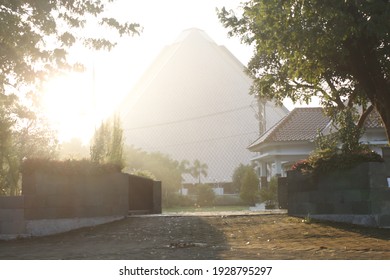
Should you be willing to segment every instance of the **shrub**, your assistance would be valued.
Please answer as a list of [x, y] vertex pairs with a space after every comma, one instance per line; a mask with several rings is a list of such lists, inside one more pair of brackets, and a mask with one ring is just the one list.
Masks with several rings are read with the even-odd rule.
[[272, 177], [267, 187], [265, 187], [261, 188], [259, 192], [260, 200], [261, 202], [265, 202], [266, 206], [266, 208], [273, 208], [276, 206], [278, 199], [278, 181], [277, 177]]
[[143, 170], [137, 169], [138, 170], [134, 170], [129, 173], [132, 175], [133, 175], [146, 178], [153, 180], [156, 180], [156, 178], [153, 173], [147, 170]]
[[311, 171], [313, 169], [311, 163], [308, 159], [304, 159], [297, 162], [291, 167], [291, 170], [295, 170], [303, 173]]
[[196, 186], [197, 190], [197, 196], [198, 194], [197, 200], [197, 204], [200, 206], [210, 206], [214, 204], [215, 198], [215, 194], [211, 186], [206, 184], [200, 184]]
[[163, 200], [163, 206], [164, 208], [179, 207], [190, 207], [195, 205], [195, 200], [190, 197], [191, 196], [186, 196], [176, 193], [170, 193], [168, 197], [166, 197], [168, 198]]
[[242, 185], [243, 179], [245, 175], [245, 173], [249, 170], [254, 170], [254, 168], [250, 165], [246, 165], [240, 164], [234, 171], [232, 178], [232, 180], [233, 190], [237, 193], [239, 193]]
[[333, 171], [337, 169], [348, 169], [353, 167], [363, 162], [383, 162], [383, 158], [378, 154], [372, 151], [363, 151], [356, 153], [343, 153], [332, 155], [328, 157], [320, 157], [313, 160], [312, 165], [314, 172], [320, 174], [327, 173]]
[[243, 201], [250, 205], [255, 205], [255, 204], [257, 200], [259, 183], [259, 180], [254, 170], [247, 170], [243, 178], [240, 192], [240, 196]]
[[[316, 142], [316, 148], [307, 160], [300, 161], [293, 165], [292, 170], [296, 170], [305, 173], [323, 174], [338, 169], [348, 169], [363, 162], [382, 162], [383, 160], [380, 155], [370, 150], [368, 146], [358, 142], [363, 132], [363, 130], [355, 123], [356, 113], [354, 109], [349, 109], [338, 113], [334, 120], [335, 124], [339, 127], [338, 131], [326, 136], [319, 132]], [[341, 148], [337, 145], [341, 143]]]
[[36, 171], [46, 172], [47, 173], [54, 174], [72, 176], [70, 175], [92, 174], [96, 175], [103, 174], [121, 172], [121, 167], [117, 165], [113, 164], [99, 164], [86, 159], [82, 160], [67, 160], [65, 161], [51, 160], [35, 158], [36, 159], [28, 159], [22, 162], [22, 174], [30, 174]]
[[243, 206], [247, 204], [243, 202], [239, 195], [235, 194], [226, 194], [222, 196], [216, 196], [216, 199], [214, 205], [219, 206]]
[[294, 164], [291, 169], [299, 171], [303, 173], [325, 174], [333, 171], [337, 169], [348, 169], [353, 167], [363, 162], [383, 162], [383, 159], [380, 155], [373, 151], [361, 150], [363, 151], [352, 153], [342, 153], [330, 154], [318, 152], [312, 154], [309, 159], [300, 161]]

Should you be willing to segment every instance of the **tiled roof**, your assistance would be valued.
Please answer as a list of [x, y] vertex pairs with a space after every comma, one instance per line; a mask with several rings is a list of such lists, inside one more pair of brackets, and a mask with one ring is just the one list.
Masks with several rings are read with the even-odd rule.
[[316, 136], [319, 130], [321, 130], [329, 124], [330, 120], [324, 113], [323, 108], [319, 107], [305, 107], [301, 108], [296, 108], [291, 111], [290, 114], [285, 117], [278, 123], [266, 132], [258, 139], [248, 147], [251, 149], [263, 143], [272, 142], [298, 141], [313, 140]]
[[[330, 118], [326, 115], [321, 107], [305, 107], [301, 108], [296, 108], [290, 112], [290, 114], [286, 116], [270, 129], [267, 131], [247, 148], [250, 150], [263, 143], [294, 141], [309, 141], [314, 139], [319, 131], [326, 133], [324, 134], [332, 133]], [[384, 128], [383, 123], [379, 114], [376, 110], [373, 110], [366, 119], [364, 126], [366, 129], [375, 128]]]

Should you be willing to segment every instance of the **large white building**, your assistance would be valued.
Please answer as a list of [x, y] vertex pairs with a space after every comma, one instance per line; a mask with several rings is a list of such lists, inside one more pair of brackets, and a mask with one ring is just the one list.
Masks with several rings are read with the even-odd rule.
[[[187, 160], [191, 162], [197, 159], [208, 165], [208, 176], [201, 181], [210, 183], [230, 181], [234, 170], [240, 163], [249, 164], [252, 154], [246, 147], [260, 136], [259, 123], [265, 125], [264, 129], [270, 128], [288, 113], [287, 108], [275, 106], [272, 102], [266, 102], [264, 106], [259, 106], [257, 99], [248, 94], [253, 81], [245, 72], [245, 67], [223, 46], [217, 45], [204, 31], [197, 29], [190, 29], [183, 32], [174, 43], [164, 48], [122, 104], [121, 113], [127, 144], [136, 146], [150, 152], [159, 151], [177, 160]], [[186, 181], [192, 183], [196, 180], [187, 176]]]

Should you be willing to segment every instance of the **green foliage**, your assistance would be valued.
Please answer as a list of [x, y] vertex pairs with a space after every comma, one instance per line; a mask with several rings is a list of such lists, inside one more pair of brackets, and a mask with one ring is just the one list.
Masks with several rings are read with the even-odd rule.
[[[366, 145], [355, 143], [356, 139], [353, 137], [347, 139], [352, 139], [353, 143], [343, 143], [342, 147], [340, 150], [335, 143], [333, 147], [328, 145], [320, 146], [312, 152], [308, 159], [297, 162], [292, 166], [292, 170], [296, 170], [304, 173], [325, 174], [335, 170], [349, 169], [363, 162], [383, 162], [383, 158], [378, 154], [372, 151], [370, 151]], [[347, 138], [341, 138], [345, 140]]]
[[363, 152], [349, 153], [334, 154], [327, 156], [314, 156], [310, 158], [312, 169], [316, 174], [325, 174], [335, 170], [340, 170], [352, 168], [360, 163], [365, 162], [383, 162], [383, 158], [378, 154], [372, 151], [361, 151]]
[[304, 173], [325, 174], [337, 170], [349, 169], [363, 162], [383, 162], [383, 158], [378, 154], [372, 151], [366, 150], [362, 148], [362, 149], [352, 153], [345, 153], [340, 151], [334, 152], [331, 150], [316, 150], [311, 154], [307, 160], [302, 160], [296, 163], [292, 166], [292, 170], [296, 170]]
[[312, 172], [313, 168], [311, 161], [307, 159], [303, 159], [305, 160], [302, 160], [295, 162], [291, 168], [291, 170], [297, 171], [303, 173], [307, 173]]
[[190, 174], [196, 179], [198, 179], [198, 183], [201, 184], [201, 176], [207, 177], [207, 172], [208, 168], [207, 164], [203, 163], [201, 163], [197, 158], [195, 161], [194, 159], [193, 165], [190, 169]]
[[68, 141], [64, 142], [63, 141], [60, 145], [59, 157], [64, 160], [67, 159], [78, 159], [78, 160], [87, 158], [90, 156], [90, 152], [89, 147], [85, 146], [80, 139], [76, 138], [73, 138]]
[[214, 204], [215, 200], [215, 194], [211, 186], [207, 184], [199, 184], [196, 186], [197, 190], [197, 205], [202, 206], [200, 207], [206, 206], [210, 206]]
[[278, 199], [278, 181], [277, 177], [272, 177], [267, 187], [265, 187], [261, 188], [259, 192], [260, 200], [261, 202], [265, 202], [267, 208], [273, 208], [276, 206]]
[[181, 187], [183, 167], [183, 163], [181, 163], [172, 159], [167, 155], [160, 153], [149, 153], [132, 146], [130, 147], [126, 147], [125, 151], [126, 159], [125, 158], [126, 167], [123, 171], [132, 174], [140, 170], [147, 171], [151, 173], [156, 180], [162, 181], [162, 187], [163, 191], [162, 196], [164, 207], [169, 207], [177, 203], [177, 193]]
[[0, 94], [9, 91], [19, 92], [27, 86], [33, 86], [57, 71], [83, 68], [77, 63], [71, 65], [68, 61], [68, 50], [75, 45], [83, 45], [90, 48], [111, 50], [115, 45], [115, 41], [94, 35], [88, 35], [87, 28], [94, 25], [106, 31], [114, 31], [118, 36], [139, 34], [140, 30], [139, 24], [127, 23], [119, 23], [115, 18], [107, 18], [105, 11], [110, 0], [96, 1], [70, 1], [57, 0], [53, 1], [1, 1], [0, 15], [2, 26], [0, 33], [2, 50], [0, 58]]
[[121, 122], [119, 116], [114, 116], [112, 120], [112, 134], [109, 152], [108, 157], [108, 162], [119, 165], [123, 168], [124, 166], [124, 154], [123, 156], [124, 143], [123, 130], [121, 126]]
[[124, 144], [123, 139], [123, 130], [121, 127], [120, 121], [118, 116], [114, 116], [113, 119], [103, 122], [99, 128], [95, 132], [90, 149], [91, 161], [97, 163], [111, 163], [124, 168], [124, 161], [123, 148]]
[[218, 197], [217, 195], [214, 204], [216, 206], [235, 206], [233, 205], [240, 206], [247, 206], [246, 203], [243, 202], [239, 195], [219, 195]]
[[153, 173], [147, 170], [133, 170], [130, 174], [137, 176], [146, 178], [154, 180], [157, 180]]
[[0, 93], [0, 195], [18, 195], [20, 192], [20, 168], [23, 159], [28, 158], [37, 157], [51, 159], [56, 158], [58, 145], [54, 132], [50, 128], [41, 117], [25, 107], [20, 105], [16, 96], [12, 95], [7, 96]]
[[121, 171], [120, 167], [116, 165], [112, 164], [101, 164], [84, 159], [85, 160], [69, 160], [63, 161], [43, 159], [34, 158], [23, 161], [21, 172], [24, 174], [30, 174], [34, 172], [43, 172], [51, 174], [56, 174], [66, 176], [79, 175], [88, 174], [97, 175], [111, 173], [116, 173]]
[[390, 117], [388, 110], [390, 103], [390, 35], [390, 1], [372, 1], [308, 0], [302, 1], [290, 0], [280, 1], [254, 0], [242, 2], [240, 12], [228, 11], [224, 8], [218, 11], [219, 19], [228, 30], [229, 36], [239, 36], [243, 43], [253, 46], [254, 54], [248, 65], [248, 71], [255, 80], [251, 91], [259, 97], [280, 102], [289, 97], [294, 102], [309, 102], [315, 95], [325, 107], [341, 110], [359, 105], [365, 108], [369, 102], [375, 106], [381, 116], [389, 135]]
[[246, 165], [240, 164], [234, 171], [232, 178], [233, 188], [238, 194], [242, 185], [245, 174], [248, 170], [253, 170], [253, 167], [250, 165]]
[[89, 36], [83, 28], [94, 23], [104, 28], [108, 28], [117, 32], [119, 36], [139, 34], [140, 30], [139, 24], [125, 23], [120, 23], [116, 20], [105, 15], [105, 7], [112, 0], [94, 1], [71, 1], [56, 0], [52, 1], [1, 1], [0, 8], [0, 17], [2, 26], [0, 30], [1, 51], [0, 60], [0, 189], [0, 195], [18, 195], [18, 184], [22, 159], [36, 157], [50, 159], [57, 158], [58, 145], [55, 134], [40, 115], [37, 107], [39, 91], [43, 82], [55, 75], [65, 71], [76, 70], [82, 70], [83, 66], [76, 62], [71, 64], [68, 59], [68, 52], [71, 47], [77, 45], [83, 45], [97, 49], [111, 49], [115, 44], [114, 40], [108, 40], [102, 37]]
[[[337, 115], [336, 122], [339, 127], [337, 134], [339, 139], [342, 144], [341, 151], [345, 154], [350, 154], [363, 152], [369, 148], [361, 144], [360, 139], [363, 133], [362, 128], [359, 128], [355, 123], [356, 115], [355, 111], [351, 109], [347, 109], [342, 111]], [[354, 114], [355, 113], [355, 117]]]
[[169, 203], [169, 205], [165, 203], [164, 208], [181, 207], [192, 207], [190, 208], [196, 207], [196, 202], [194, 198], [190, 196], [187, 196], [176, 193], [172, 193], [170, 196]]
[[[348, 169], [362, 162], [379, 162], [383, 161], [382, 157], [378, 154], [370, 150], [368, 146], [360, 143], [360, 139], [363, 132], [356, 123], [357, 113], [352, 109], [347, 109], [339, 113], [334, 118], [334, 123], [338, 130], [335, 132], [325, 136], [320, 132], [316, 140], [316, 148], [311, 154], [307, 160], [303, 160], [296, 163], [292, 166], [292, 170], [297, 170], [303, 173], [312, 172], [316, 174], [324, 174], [337, 169]], [[339, 142], [341, 146], [339, 149]]]
[[257, 200], [259, 184], [259, 180], [254, 170], [250, 169], [246, 171], [242, 180], [242, 184], [240, 190], [240, 195], [241, 199], [249, 205], [255, 205], [255, 204]]

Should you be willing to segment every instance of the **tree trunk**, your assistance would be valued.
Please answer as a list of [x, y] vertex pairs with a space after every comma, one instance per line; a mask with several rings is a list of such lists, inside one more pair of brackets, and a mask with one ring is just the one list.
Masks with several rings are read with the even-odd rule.
[[359, 85], [364, 91], [371, 103], [378, 112], [381, 117], [386, 131], [387, 139], [389, 142], [390, 132], [390, 80], [383, 72], [379, 61], [374, 49], [373, 44], [369, 44], [370, 40], [371, 39], [362, 37], [353, 44], [347, 44], [346, 46], [350, 54], [350, 63], [351, 67], [350, 69], [352, 73]]

